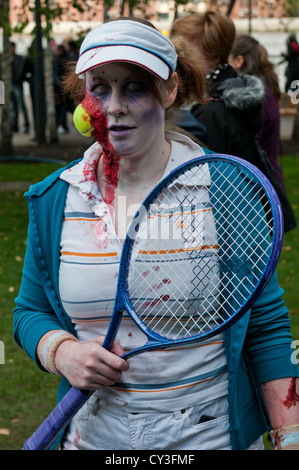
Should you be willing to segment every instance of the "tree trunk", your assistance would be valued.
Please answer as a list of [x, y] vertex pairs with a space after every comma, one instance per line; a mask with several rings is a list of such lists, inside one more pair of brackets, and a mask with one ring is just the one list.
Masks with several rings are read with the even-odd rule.
[[[10, 45], [9, 28], [2, 27], [3, 35], [3, 51], [1, 63], [2, 74], [1, 78], [3, 85], [1, 84], [2, 91], [4, 91], [4, 95], [0, 104], [1, 127], [0, 128], [0, 155], [13, 155], [14, 151], [12, 141], [12, 114], [13, 109], [12, 102], [12, 73], [10, 61]], [[0, 2], [0, 12], [2, 19], [2, 21], [8, 25], [9, 23], [8, 16], [9, 18], [9, 0], [4, 0]]]
[[46, 118], [47, 125], [47, 129], [49, 137], [49, 142], [54, 143], [58, 142], [58, 139], [56, 125], [56, 114], [55, 105], [53, 72], [53, 54], [51, 46], [50, 41], [48, 41], [47, 46], [45, 53], [45, 94], [46, 100], [47, 120]]
[[44, 52], [42, 44], [42, 32], [40, 6], [40, 0], [35, 0], [35, 20], [36, 26], [35, 30], [34, 53], [34, 95], [35, 101], [36, 123], [36, 139], [38, 144], [42, 144], [46, 142], [45, 134], [46, 120], [45, 88], [44, 73]]
[[236, 2], [236, 0], [230, 0], [228, 4], [227, 10], [226, 13], [227, 16], [231, 16], [229, 15], [231, 14], [233, 9]]

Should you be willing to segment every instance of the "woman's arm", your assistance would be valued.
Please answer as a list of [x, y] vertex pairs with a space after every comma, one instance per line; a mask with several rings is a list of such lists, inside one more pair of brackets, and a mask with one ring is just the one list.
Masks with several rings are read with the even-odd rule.
[[279, 286], [276, 274], [274, 274], [252, 309], [246, 338], [245, 349], [256, 383], [259, 388], [272, 428], [271, 437], [275, 449], [289, 449], [290, 442], [294, 449], [299, 449], [299, 395], [297, 395], [298, 379], [299, 374], [297, 359], [293, 359], [294, 352], [290, 318], [283, 300], [283, 291]]
[[[30, 240], [28, 237], [21, 285], [18, 296], [15, 301], [13, 324], [14, 332], [14, 337], [19, 346], [23, 348], [30, 357], [40, 366], [40, 363], [36, 354], [37, 345], [41, 338], [48, 332], [52, 330], [68, 330], [67, 325], [62, 323], [54, 311], [52, 306], [42, 284], [40, 274], [36, 264]], [[49, 283], [49, 289], [51, 288]]]
[[283, 378], [267, 382], [261, 385], [260, 390], [272, 427], [271, 436], [274, 448], [281, 450], [299, 450], [299, 405], [298, 384], [299, 380], [296, 378]]

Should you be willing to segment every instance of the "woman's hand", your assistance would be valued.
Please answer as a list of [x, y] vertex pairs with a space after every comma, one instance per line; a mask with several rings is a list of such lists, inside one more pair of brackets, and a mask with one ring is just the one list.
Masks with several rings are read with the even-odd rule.
[[55, 364], [60, 374], [66, 377], [72, 385], [80, 389], [97, 390], [105, 386], [114, 384], [120, 377], [123, 371], [129, 370], [129, 363], [120, 357], [124, 353], [123, 349], [119, 343], [115, 342], [112, 347], [111, 352], [102, 347], [104, 337], [101, 337], [86, 341], [76, 342], [67, 340], [62, 343], [58, 348], [55, 355]]

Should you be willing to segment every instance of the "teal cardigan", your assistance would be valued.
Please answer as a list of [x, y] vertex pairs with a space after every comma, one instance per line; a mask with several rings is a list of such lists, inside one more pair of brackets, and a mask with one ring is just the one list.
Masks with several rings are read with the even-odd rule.
[[[268, 429], [270, 425], [259, 395], [258, 386], [264, 382], [284, 377], [298, 377], [298, 366], [293, 364], [290, 357], [293, 351], [288, 312], [282, 299], [283, 291], [278, 285], [276, 272], [250, 311], [224, 333], [229, 377], [229, 416], [231, 443], [234, 450], [245, 449]], [[14, 311], [14, 337], [16, 341], [36, 363], [42, 369], [36, 354], [37, 345], [41, 337], [51, 329], [64, 329], [76, 335], [73, 325], [62, 306], [59, 291], [60, 241], [68, 184], [59, 177], [64, 168], [57, 171], [41, 182], [32, 186], [26, 194], [29, 212], [28, 239], [21, 286]], [[63, 376], [59, 385], [57, 399], [60, 400], [70, 387], [69, 383]], [[73, 162], [70, 167], [78, 162]]]

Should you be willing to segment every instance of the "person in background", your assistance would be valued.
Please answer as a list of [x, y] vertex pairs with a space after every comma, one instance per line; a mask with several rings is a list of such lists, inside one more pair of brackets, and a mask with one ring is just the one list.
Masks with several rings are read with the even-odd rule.
[[[66, 69], [67, 67], [67, 62], [75, 62], [78, 60], [79, 56], [79, 51], [77, 43], [75, 40], [72, 39], [67, 42], [67, 56]], [[63, 93], [64, 103], [66, 108], [66, 112], [68, 116], [68, 113], [73, 114], [76, 108], [76, 104], [74, 100], [70, 98], [69, 94], [67, 93]]]
[[171, 40], [176, 41], [180, 38], [184, 38], [188, 45], [193, 47], [195, 57], [201, 62], [206, 74], [207, 87], [206, 102], [202, 103], [195, 103], [189, 108], [191, 112], [206, 129], [206, 139], [202, 141], [213, 151], [237, 156], [246, 160], [254, 165], [265, 174], [275, 188], [281, 201], [284, 220], [284, 227], [285, 231], [295, 228], [297, 224], [292, 207], [284, 189], [274, 171], [267, 155], [259, 143], [258, 136], [262, 126], [262, 107], [265, 96], [265, 86], [261, 78], [247, 73], [240, 74], [228, 63], [236, 36], [236, 30], [233, 21], [223, 14], [213, 11], [208, 11], [203, 14], [190, 14], [174, 22], [171, 32]]
[[255, 137], [261, 125], [261, 107], [264, 96], [264, 87], [262, 82], [259, 78], [249, 75], [239, 76], [233, 67], [229, 65], [228, 61], [236, 36], [235, 25], [231, 19], [220, 13], [212, 11], [208, 11], [203, 14], [196, 13], [188, 15], [175, 21], [172, 27], [170, 35], [171, 40], [176, 41], [181, 36], [194, 50], [194, 57], [201, 61], [206, 76], [207, 88], [206, 102], [202, 104], [194, 103], [190, 111], [207, 130], [207, 136], [206, 143], [211, 150], [241, 157], [250, 162], [256, 164], [256, 154]]
[[59, 43], [56, 47], [54, 55], [53, 66], [54, 88], [55, 103], [57, 132], [60, 133], [69, 133], [69, 130], [67, 120], [67, 108], [65, 103], [64, 94], [62, 90], [62, 79], [65, 73], [67, 60], [68, 60], [68, 55], [63, 45]]
[[265, 96], [262, 102], [262, 122], [261, 127], [258, 132], [258, 141], [266, 153], [280, 183], [285, 190], [282, 168], [279, 161], [280, 147], [280, 122], [279, 101], [281, 93], [277, 76], [274, 69], [274, 65], [269, 60], [267, 51], [256, 39], [249, 35], [242, 34], [237, 36], [232, 50], [230, 55], [229, 62], [239, 74], [247, 74], [255, 76], [261, 79], [265, 86]]
[[291, 33], [288, 37], [286, 41], [287, 51], [281, 54], [282, 58], [280, 64], [287, 62], [287, 65], [285, 73], [286, 79], [285, 88], [285, 92], [287, 93], [295, 88], [296, 90], [296, 85], [291, 86], [293, 82], [299, 79], [299, 45], [295, 33]]
[[71, 61], [77, 61], [79, 57], [79, 50], [77, 44], [75, 40], [72, 39], [68, 41], [67, 46], [67, 52], [68, 56], [67, 59]]
[[26, 57], [18, 54], [16, 54], [16, 44], [11, 41], [10, 46], [11, 61], [12, 73], [12, 88], [13, 110], [13, 132], [19, 132], [19, 109], [22, 112], [24, 121], [24, 132], [27, 134], [30, 130], [30, 125], [27, 108], [24, 98], [24, 90], [23, 85], [25, 80], [26, 68], [25, 69], [26, 61]]

